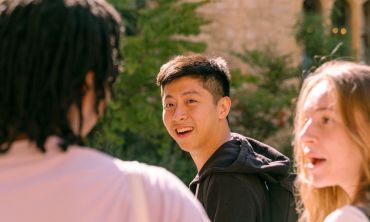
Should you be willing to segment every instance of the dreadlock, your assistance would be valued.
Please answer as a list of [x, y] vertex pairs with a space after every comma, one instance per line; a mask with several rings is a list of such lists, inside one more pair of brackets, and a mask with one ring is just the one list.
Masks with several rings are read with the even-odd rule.
[[83, 122], [81, 108], [81, 102], [86, 90], [85, 81], [86, 74], [90, 71], [94, 72], [95, 110], [98, 114], [98, 103], [105, 99], [106, 90], [112, 93], [112, 86], [119, 72], [121, 56], [119, 52], [119, 43], [121, 31], [120, 16], [109, 4], [102, 0], [0, 0], [0, 134], [0, 152], [4, 153], [9, 150], [12, 142], [22, 135], [35, 142], [41, 151], [45, 152], [44, 144], [47, 137], [51, 135], [57, 135], [63, 139], [62, 149], [66, 150], [69, 144], [82, 144], [81, 136], [74, 133], [71, 129], [67, 114], [72, 105], [76, 105], [79, 109], [80, 123], [80, 132]]

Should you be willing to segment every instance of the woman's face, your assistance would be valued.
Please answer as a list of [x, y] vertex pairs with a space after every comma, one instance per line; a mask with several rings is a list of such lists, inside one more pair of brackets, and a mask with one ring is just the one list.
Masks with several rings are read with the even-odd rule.
[[299, 132], [299, 142], [303, 151], [305, 172], [313, 186], [319, 188], [337, 185], [341, 187], [351, 196], [356, 188], [359, 178], [361, 155], [355, 144], [346, 132], [342, 118], [338, 109], [336, 92], [334, 87], [326, 80], [322, 80], [315, 86], [310, 91], [303, 105], [303, 116], [304, 122]]

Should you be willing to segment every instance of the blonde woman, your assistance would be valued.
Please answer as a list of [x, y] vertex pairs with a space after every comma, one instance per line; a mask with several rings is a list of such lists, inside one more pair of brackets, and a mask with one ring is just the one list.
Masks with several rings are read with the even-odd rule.
[[370, 67], [349, 62], [339, 61], [325, 63], [320, 67], [305, 80], [298, 99], [295, 123], [295, 155], [297, 171], [299, 178], [297, 183], [301, 198], [300, 209], [300, 221], [309, 222], [338, 222], [347, 221], [356, 222], [369, 221], [368, 215], [370, 199], [369, 195], [370, 179]]

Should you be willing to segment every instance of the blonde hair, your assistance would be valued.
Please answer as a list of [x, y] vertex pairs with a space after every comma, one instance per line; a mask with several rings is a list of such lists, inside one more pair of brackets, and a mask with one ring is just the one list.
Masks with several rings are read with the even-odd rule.
[[[294, 151], [297, 174], [298, 174], [297, 189], [300, 193], [301, 200], [298, 204], [300, 216], [300, 221], [313, 222], [323, 221], [328, 214], [346, 204], [356, 204], [368, 201], [368, 196], [370, 184], [370, 80], [370, 67], [368, 66], [342, 61], [332, 61], [326, 63], [321, 66], [304, 81], [297, 103], [296, 113], [294, 127]], [[303, 150], [299, 141], [299, 133], [303, 126], [303, 119], [302, 115], [303, 104], [313, 87], [323, 80], [328, 80], [336, 92], [338, 109], [342, 118], [348, 134], [355, 144], [363, 159], [362, 160], [360, 172], [360, 180], [358, 184], [354, 198], [351, 200], [344, 190], [338, 186], [334, 186], [321, 188], [315, 188], [307, 180], [308, 177], [304, 167], [304, 161]]]

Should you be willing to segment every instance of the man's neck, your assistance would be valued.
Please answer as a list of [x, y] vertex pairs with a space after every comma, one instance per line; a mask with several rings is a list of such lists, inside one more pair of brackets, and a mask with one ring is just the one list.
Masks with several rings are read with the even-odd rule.
[[207, 148], [209, 149], [197, 149], [196, 151], [192, 152], [190, 152], [190, 154], [197, 168], [198, 173], [199, 172], [207, 161], [218, 148], [223, 144], [231, 139], [231, 133], [229, 129], [228, 128], [225, 132], [218, 136], [219, 139], [213, 144], [212, 144]]

